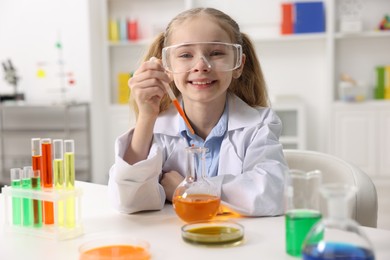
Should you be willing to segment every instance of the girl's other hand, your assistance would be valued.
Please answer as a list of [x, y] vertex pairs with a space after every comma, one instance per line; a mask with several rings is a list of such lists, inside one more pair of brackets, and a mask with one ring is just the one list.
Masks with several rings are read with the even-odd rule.
[[134, 73], [130, 79], [128, 84], [131, 89], [131, 94], [134, 98], [139, 110], [139, 115], [145, 117], [157, 117], [159, 113], [160, 102], [166, 92], [166, 87], [169, 87], [170, 78], [169, 78], [161, 64], [161, 61], [153, 57], [148, 61], [144, 62]]
[[161, 178], [160, 183], [163, 187], [166, 195], [166, 199], [171, 202], [173, 198], [174, 192], [176, 188], [184, 179], [184, 177], [177, 172], [175, 171], [170, 171], [168, 172], [167, 172], [162, 175], [162, 180]]

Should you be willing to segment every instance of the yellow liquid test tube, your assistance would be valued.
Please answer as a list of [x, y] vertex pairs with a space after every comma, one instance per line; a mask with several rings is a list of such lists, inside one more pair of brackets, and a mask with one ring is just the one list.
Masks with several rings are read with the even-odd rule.
[[[53, 142], [53, 159], [54, 181], [54, 189], [60, 191], [64, 189], [65, 181], [64, 171], [63, 148], [63, 140], [61, 139], [54, 139]], [[58, 201], [57, 210], [57, 217], [58, 215], [57, 222], [58, 226], [64, 227], [65, 223], [65, 205], [64, 200], [60, 200]]]
[[[74, 190], [75, 186], [75, 153], [74, 140], [64, 140], [64, 160], [65, 180], [65, 184], [66, 190]], [[66, 215], [65, 226], [68, 228], [75, 228], [75, 197], [71, 197], [66, 199]]]

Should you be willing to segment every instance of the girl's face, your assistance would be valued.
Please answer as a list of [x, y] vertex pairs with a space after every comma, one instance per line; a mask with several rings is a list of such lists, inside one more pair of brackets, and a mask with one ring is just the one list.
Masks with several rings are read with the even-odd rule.
[[[205, 60], [200, 58], [189, 72], [179, 73], [172, 74], [175, 84], [182, 94], [184, 101], [207, 103], [214, 102], [212, 104], [225, 103], [226, 95], [227, 90], [234, 76], [236, 77], [240, 75], [240, 68], [234, 71], [215, 71], [212, 67], [210, 68]], [[172, 32], [169, 39], [169, 44], [172, 45], [195, 42], [215, 42], [232, 43], [228, 34], [216, 23], [214, 19], [207, 15], [203, 15], [188, 19], [181, 23], [176, 25], [172, 28]]]

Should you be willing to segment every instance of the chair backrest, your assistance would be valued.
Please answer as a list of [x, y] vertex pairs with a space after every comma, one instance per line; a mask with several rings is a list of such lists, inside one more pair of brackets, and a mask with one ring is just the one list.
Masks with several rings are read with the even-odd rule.
[[[378, 209], [377, 194], [375, 186], [368, 175], [357, 167], [335, 156], [328, 154], [319, 152], [304, 150], [285, 149], [284, 154], [290, 169], [298, 169], [306, 171], [319, 170], [322, 172], [322, 179], [323, 183], [343, 183], [356, 186], [357, 188], [357, 192], [353, 199], [352, 198], [349, 205], [350, 213], [350, 217], [355, 220], [361, 225], [371, 227], [377, 227], [377, 217]], [[326, 212], [326, 206], [322, 200], [321, 206], [321, 210]]]

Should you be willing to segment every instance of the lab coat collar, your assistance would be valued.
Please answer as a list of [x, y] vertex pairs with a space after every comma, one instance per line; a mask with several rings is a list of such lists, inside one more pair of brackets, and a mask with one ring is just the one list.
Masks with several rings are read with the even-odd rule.
[[[257, 110], [253, 108], [248, 105], [242, 100], [234, 94], [228, 94], [228, 101], [229, 103], [228, 108], [229, 112], [228, 119], [228, 131], [232, 131], [237, 129], [255, 125], [259, 123], [261, 119]], [[182, 120], [179, 114], [176, 110], [174, 106], [170, 106], [167, 110], [160, 114], [156, 121], [154, 128], [154, 134], [163, 134], [173, 136], [181, 137], [179, 130], [179, 120]]]

